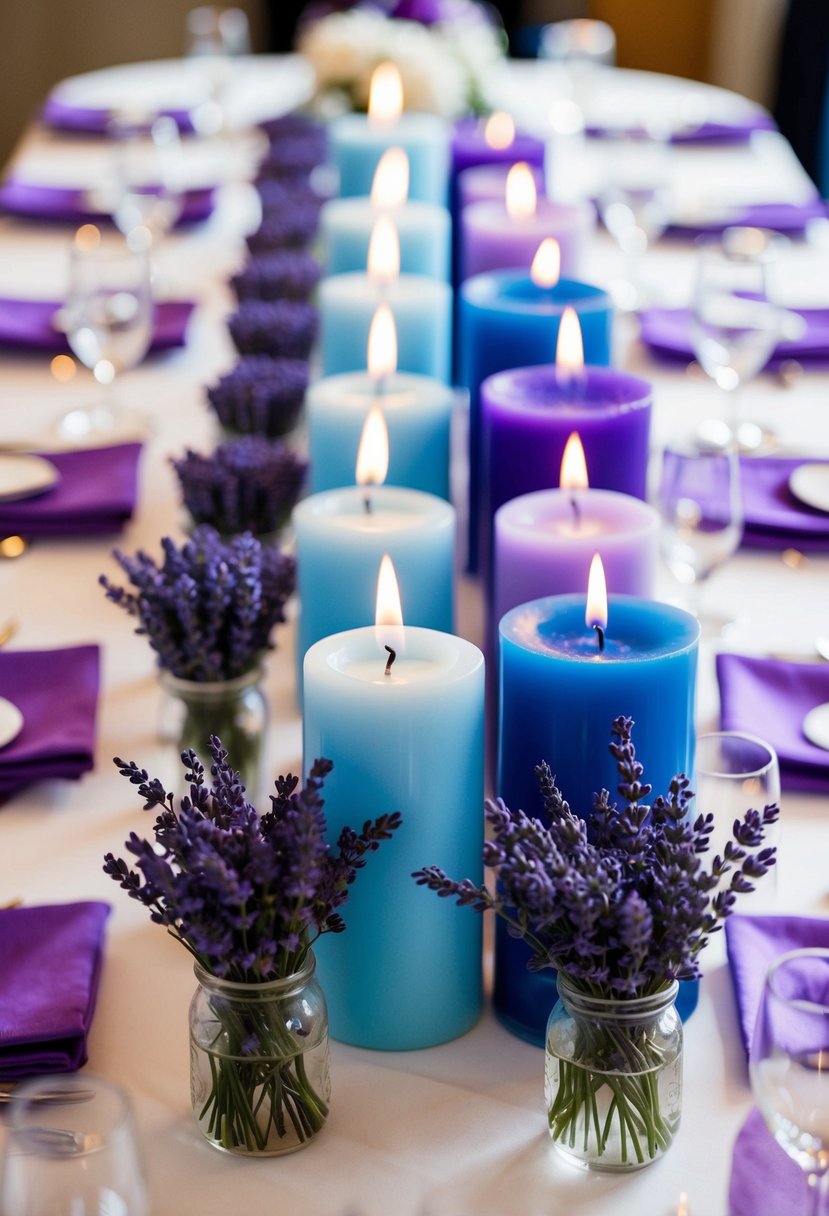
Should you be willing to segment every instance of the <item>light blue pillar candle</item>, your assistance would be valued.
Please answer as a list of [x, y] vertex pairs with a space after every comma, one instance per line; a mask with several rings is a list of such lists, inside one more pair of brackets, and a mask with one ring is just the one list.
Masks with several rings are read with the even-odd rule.
[[[469, 450], [469, 568], [479, 569], [479, 522], [482, 463], [480, 396], [481, 381], [498, 371], [553, 362], [559, 326], [566, 305], [576, 309], [582, 333], [585, 363], [597, 366], [610, 365], [613, 311], [610, 296], [598, 287], [575, 280], [560, 279], [553, 287], [536, 285], [526, 270], [508, 270], [479, 275], [467, 280], [460, 288], [459, 346], [461, 383], [470, 393]], [[550, 469], [551, 485], [558, 470]]]
[[379, 384], [365, 371], [321, 378], [309, 387], [305, 404], [310, 464], [310, 492], [314, 493], [354, 484], [356, 459], [364, 422], [373, 404], [380, 404], [389, 433], [389, 468], [384, 484], [415, 489], [449, 500], [450, 429], [454, 400], [452, 390], [440, 381], [407, 373], [398, 373], [384, 378]]
[[370, 194], [377, 165], [384, 152], [392, 146], [400, 147], [407, 153], [410, 168], [409, 195], [411, 199], [446, 205], [448, 198], [449, 166], [450, 161], [449, 128], [443, 119], [431, 114], [406, 112], [395, 122], [379, 123], [364, 114], [349, 113], [336, 119], [329, 125], [329, 155], [338, 173], [340, 197], [364, 197]]
[[469, 1031], [479, 1016], [482, 1000], [482, 919], [416, 885], [410, 874], [427, 864], [439, 864], [449, 872], [482, 881], [484, 664], [481, 652], [465, 639], [406, 625], [403, 644], [389, 676], [384, 675], [386, 659], [381, 633], [372, 627], [329, 636], [312, 647], [305, 658], [303, 750], [306, 772], [316, 757], [325, 756], [334, 762], [325, 792], [329, 839], [333, 845], [344, 825], [360, 827], [367, 818], [398, 810], [403, 824], [359, 872], [343, 911], [346, 932], [323, 935], [315, 945], [320, 978], [328, 999], [332, 1036], [357, 1046], [390, 1050], [420, 1049], [447, 1041]]
[[[451, 279], [451, 223], [448, 209], [437, 204], [411, 200], [389, 212], [397, 229], [400, 245], [400, 268], [402, 272], [447, 281]], [[364, 270], [367, 264], [369, 243], [373, 226], [381, 211], [367, 198], [330, 199], [322, 208], [320, 215], [320, 231], [323, 267], [328, 276]]]
[[[604, 649], [600, 651], [596, 632], [585, 623], [585, 595], [561, 595], [526, 603], [505, 614], [500, 623], [500, 729], [497, 790], [509, 807], [543, 818], [543, 804], [535, 778], [535, 766], [546, 759], [572, 811], [588, 818], [595, 794], [604, 787], [617, 799], [618, 773], [608, 748], [612, 720], [621, 715], [634, 719], [633, 739], [645, 776], [655, 793], [666, 793], [674, 774], [693, 771], [695, 685], [699, 632], [697, 618], [663, 603], [624, 596], [610, 597]], [[552, 972], [528, 973], [525, 966], [530, 953], [525, 944], [509, 937], [500, 927], [496, 931], [495, 1009], [501, 1021], [520, 1036], [541, 1044], [546, 1022], [557, 996]]]
[[[306, 650], [321, 638], [346, 630], [371, 624], [375, 616], [375, 599], [379, 564], [384, 553], [391, 555], [397, 574], [405, 619], [415, 625], [450, 632], [454, 629], [454, 559], [456, 524], [454, 508], [444, 500], [422, 492], [383, 485], [367, 490], [353, 486], [312, 495], [298, 504], [292, 515], [296, 547], [298, 592], [300, 602], [296, 643], [299, 672]], [[370, 495], [371, 511], [365, 510], [366, 493]]]
[[365, 369], [368, 338], [371, 322], [379, 304], [388, 301], [396, 325], [398, 349], [397, 366], [400, 371], [411, 372], [449, 383], [451, 370], [451, 289], [447, 283], [417, 275], [402, 275], [389, 283], [376, 280], [365, 273], [350, 273], [329, 277], [320, 283], [318, 297], [322, 374], [326, 376]]

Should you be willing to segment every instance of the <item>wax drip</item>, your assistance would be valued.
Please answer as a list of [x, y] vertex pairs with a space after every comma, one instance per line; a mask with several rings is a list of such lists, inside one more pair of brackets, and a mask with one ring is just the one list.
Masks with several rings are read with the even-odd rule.
[[385, 666], [384, 675], [388, 677], [391, 673], [391, 669], [396, 657], [396, 651], [391, 647], [385, 644], [384, 648], [388, 653], [388, 659]]
[[593, 627], [596, 633], [598, 641], [599, 653], [603, 652], [605, 643], [605, 635], [603, 627], [598, 624], [594, 624]]

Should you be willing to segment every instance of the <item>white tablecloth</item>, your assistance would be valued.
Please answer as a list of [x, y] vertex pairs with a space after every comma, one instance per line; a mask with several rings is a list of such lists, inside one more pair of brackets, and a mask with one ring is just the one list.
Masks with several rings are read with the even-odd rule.
[[[197, 1133], [189, 1108], [187, 1010], [194, 983], [189, 959], [100, 869], [105, 851], [120, 852], [128, 832], [148, 833], [152, 824], [110, 758], [124, 756], [160, 776], [171, 773], [170, 750], [157, 740], [160, 694], [150, 649], [97, 583], [100, 572], [116, 575], [109, 541], [37, 541], [20, 560], [0, 562], [0, 623], [13, 616], [21, 626], [12, 646], [30, 648], [99, 641], [104, 651], [95, 771], [79, 783], [36, 784], [0, 810], [0, 902], [17, 898], [29, 903], [98, 898], [113, 903], [99, 1002], [89, 1042], [91, 1069], [124, 1083], [132, 1097], [157, 1216], [189, 1216], [274, 1210], [287, 1216], [462, 1216], [534, 1216], [552, 1212], [623, 1216], [669, 1216], [685, 1190], [694, 1216], [724, 1216], [733, 1140], [752, 1104], [730, 982], [720, 941], [709, 949], [699, 1007], [686, 1026], [684, 1122], [667, 1157], [631, 1177], [576, 1172], [556, 1158], [545, 1131], [542, 1052], [507, 1034], [488, 1009], [475, 1029], [457, 1042], [415, 1053], [376, 1053], [333, 1044], [333, 1110], [323, 1134], [308, 1150], [285, 1159], [248, 1161], [217, 1153]], [[256, 202], [247, 186], [225, 187], [216, 215], [203, 227], [171, 238], [161, 252], [159, 272], [169, 291], [195, 291], [199, 300], [186, 349], [152, 359], [123, 379], [123, 399], [150, 412], [158, 426], [142, 458], [139, 509], [117, 545], [156, 552], [162, 534], [182, 535], [180, 509], [168, 458], [189, 444], [206, 451], [217, 437], [202, 389], [236, 361], [222, 320], [233, 307], [226, 276], [243, 261], [242, 233], [256, 222]], [[791, 569], [774, 553], [744, 552], [713, 577], [711, 601], [741, 611], [740, 644], [751, 651], [809, 651], [813, 637], [827, 630], [827, 559], [813, 556]], [[777, 909], [827, 913], [826, 803], [818, 797], [784, 797]], [[0, 439], [37, 438], [56, 415], [93, 391], [86, 372], [65, 386], [51, 379], [48, 358], [0, 356]], [[790, 388], [765, 375], [744, 395], [752, 413], [773, 421], [797, 451], [829, 454], [829, 375], [808, 371]], [[22, 285], [54, 294], [64, 272], [67, 232], [6, 219], [0, 222], [0, 295]], [[768, 135], [752, 147], [678, 151], [679, 172], [736, 184], [759, 178], [798, 193], [804, 178], [785, 143]], [[718, 411], [717, 390], [703, 379], [654, 365], [620, 325], [621, 362], [654, 380], [656, 400], [656, 445], [680, 424]], [[277, 632], [278, 649], [267, 664], [270, 769], [275, 773], [300, 768], [301, 730], [293, 692], [292, 629]], [[689, 244], [665, 241], [647, 257], [647, 277], [678, 299], [687, 293], [693, 264]], [[792, 250], [794, 294], [829, 293], [829, 253], [817, 245]], [[711, 646], [704, 647], [698, 711], [701, 728], [715, 724], [717, 711]], [[460, 632], [474, 640], [481, 638], [478, 586], [462, 578]], [[619, 261], [606, 237], [597, 235], [586, 275], [599, 283], [615, 274]], [[46, 152], [58, 139], [34, 131], [28, 147]], [[666, 573], [662, 591], [675, 594]]]

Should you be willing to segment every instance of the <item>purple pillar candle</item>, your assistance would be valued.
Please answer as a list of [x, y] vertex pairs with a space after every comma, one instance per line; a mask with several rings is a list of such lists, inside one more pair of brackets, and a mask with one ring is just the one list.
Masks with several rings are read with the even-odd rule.
[[[506, 181], [511, 165], [507, 163], [472, 166], [459, 174], [457, 181], [457, 191], [458, 205], [460, 212], [469, 205], [485, 201], [500, 202], [505, 198]], [[545, 191], [545, 176], [543, 167], [530, 164], [530, 172], [538, 194], [543, 195]]]
[[544, 166], [545, 146], [543, 141], [533, 136], [517, 131], [510, 116], [501, 112], [495, 112], [483, 120], [479, 118], [462, 119], [455, 125], [452, 141], [452, 173], [455, 178], [465, 170], [475, 166], [494, 164], [510, 165], [522, 161], [538, 166]]
[[609, 368], [585, 367], [582, 374], [568, 380], [555, 364], [500, 372], [481, 384], [482, 464], [481, 556], [485, 563], [489, 557], [493, 515], [504, 503], [533, 491], [549, 488], [560, 467], [566, 442], [573, 430], [580, 434], [592, 486], [645, 499], [652, 397], [651, 386], [642, 379]]

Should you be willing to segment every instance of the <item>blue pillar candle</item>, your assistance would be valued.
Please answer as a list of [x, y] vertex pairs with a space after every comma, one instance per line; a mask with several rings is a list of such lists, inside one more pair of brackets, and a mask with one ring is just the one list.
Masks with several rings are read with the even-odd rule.
[[[562, 595], [530, 602], [507, 612], [500, 622], [500, 728], [497, 791], [509, 806], [543, 818], [543, 807], [533, 769], [546, 759], [563, 794], [575, 812], [589, 817], [595, 793], [605, 787], [615, 796], [619, 778], [609, 748], [611, 723], [618, 715], [633, 717], [635, 750], [655, 793], [665, 793], [674, 774], [693, 770], [695, 683], [700, 626], [695, 617], [666, 604], [624, 596], [609, 599], [604, 647], [600, 651], [596, 632], [585, 623], [585, 595]], [[554, 974], [526, 972], [527, 945], [509, 937], [497, 927], [494, 1005], [501, 1021], [520, 1036], [541, 1044], [547, 1019], [556, 998]]]
[[311, 645], [330, 634], [370, 624], [374, 619], [377, 572], [383, 553], [390, 553], [397, 571], [404, 610], [410, 623], [451, 633], [454, 627], [454, 552], [456, 525], [454, 508], [444, 500], [422, 492], [383, 485], [370, 489], [371, 511], [366, 511], [366, 489], [352, 486], [307, 497], [295, 507], [292, 518], [296, 541], [297, 579], [300, 604], [296, 640], [298, 666]]
[[445, 383], [450, 383], [451, 317], [451, 288], [447, 283], [417, 275], [401, 275], [386, 284], [364, 273], [350, 273], [333, 276], [322, 281], [318, 293], [320, 321], [322, 374], [326, 376], [365, 369], [369, 329], [378, 305], [385, 300], [392, 310], [398, 337], [398, 370], [434, 378]]
[[[469, 535], [468, 562], [471, 570], [479, 569], [478, 542], [481, 484], [481, 446], [480, 385], [485, 378], [505, 369], [549, 363], [554, 356], [561, 317], [567, 304], [576, 309], [581, 329], [586, 363], [606, 367], [611, 360], [612, 300], [601, 288], [573, 280], [561, 279], [552, 286], [534, 282], [531, 274], [523, 270], [508, 270], [472, 277], [460, 287], [460, 383], [470, 391], [469, 443]], [[552, 485], [559, 465], [551, 465], [548, 485]]]
[[[391, 212], [398, 231], [400, 246], [400, 268], [402, 272], [446, 281], [450, 281], [451, 263], [450, 249], [451, 225], [449, 213], [445, 207], [421, 201], [408, 201]], [[365, 198], [330, 199], [322, 208], [320, 214], [320, 232], [322, 248], [322, 262], [327, 276], [363, 270], [367, 263], [368, 250], [373, 226], [378, 214], [378, 208]]]
[[338, 172], [340, 197], [364, 197], [370, 194], [375, 171], [384, 151], [393, 146], [401, 147], [409, 157], [410, 171], [409, 198], [444, 205], [448, 200], [449, 158], [449, 132], [446, 122], [435, 115], [409, 112], [389, 123], [373, 122], [371, 117], [363, 114], [350, 113], [334, 120], [329, 126], [329, 155]]
[[342, 827], [395, 810], [402, 815], [402, 826], [359, 874], [343, 912], [346, 932], [323, 935], [315, 945], [320, 977], [328, 999], [332, 1036], [357, 1046], [389, 1050], [421, 1049], [447, 1041], [469, 1031], [480, 1014], [482, 999], [482, 919], [446, 900], [437, 900], [415, 884], [410, 873], [437, 858], [450, 871], [482, 881], [484, 663], [480, 651], [464, 639], [406, 625], [396, 661], [385, 677], [386, 654], [374, 626], [339, 634], [316, 643], [305, 657], [303, 750], [306, 772], [316, 756], [328, 756], [334, 764], [325, 792], [329, 837], [333, 845]]
[[449, 500], [450, 429], [454, 400], [452, 390], [440, 381], [408, 373], [396, 373], [378, 380], [365, 371], [318, 379], [308, 390], [305, 406], [310, 462], [310, 493], [353, 485], [355, 464], [363, 425], [371, 407], [378, 403], [383, 411], [389, 434], [389, 467], [385, 484], [420, 490]]

